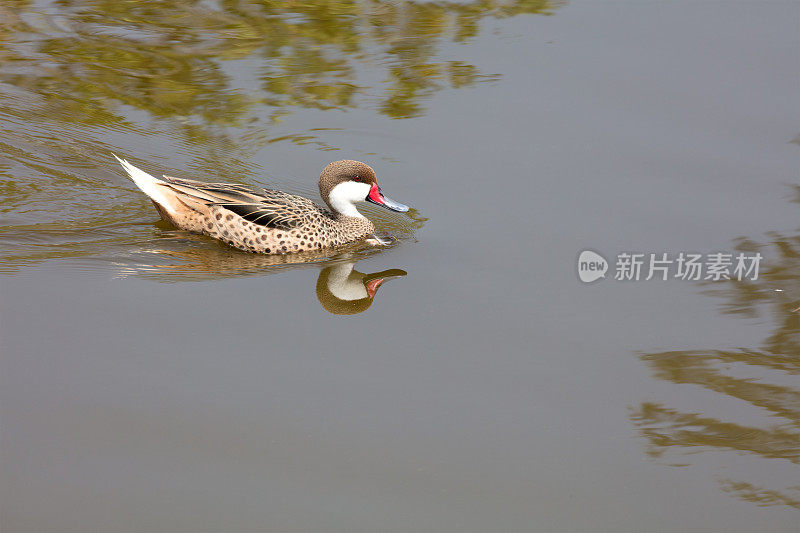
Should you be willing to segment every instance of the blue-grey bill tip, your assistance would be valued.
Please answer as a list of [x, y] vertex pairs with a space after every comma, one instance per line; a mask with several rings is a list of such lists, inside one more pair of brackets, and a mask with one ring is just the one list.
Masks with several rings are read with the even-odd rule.
[[409, 207], [403, 204], [396, 202], [385, 196], [382, 197], [385, 207], [398, 212], [407, 212], [409, 209]]

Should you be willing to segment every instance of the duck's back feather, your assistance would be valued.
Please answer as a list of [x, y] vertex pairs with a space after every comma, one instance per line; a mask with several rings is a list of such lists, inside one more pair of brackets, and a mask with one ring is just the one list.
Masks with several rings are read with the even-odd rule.
[[317, 215], [327, 213], [307, 198], [271, 189], [258, 189], [236, 184], [210, 183], [164, 176], [167, 184], [178, 193], [178, 197], [188, 195], [214, 205], [222, 207], [249, 221], [262, 226], [278, 229], [289, 229], [301, 226], [304, 221], [304, 215]]

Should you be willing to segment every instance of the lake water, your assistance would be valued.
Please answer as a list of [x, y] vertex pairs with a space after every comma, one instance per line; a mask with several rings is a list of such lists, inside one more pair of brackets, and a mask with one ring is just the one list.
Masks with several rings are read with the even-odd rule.
[[[772, 1], [321, 3], [41, 1], [0, 5], [0, 299], [0, 530], [4, 532], [284, 532], [797, 531], [800, 520], [800, 145], [800, 3]], [[154, 174], [271, 186], [317, 199], [316, 178], [330, 160], [353, 158], [372, 164], [387, 195], [414, 208], [410, 215], [364, 209], [395, 242], [382, 250], [357, 246], [310, 260], [249, 255], [161, 223], [150, 202], [126, 179], [111, 151]], [[756, 280], [615, 280], [616, 262], [622, 252], [763, 254]], [[331, 278], [356, 282], [385, 277], [374, 298], [344, 301], [331, 290]], [[606, 278], [583, 284], [576, 263], [583, 250], [594, 250], [610, 262]]]

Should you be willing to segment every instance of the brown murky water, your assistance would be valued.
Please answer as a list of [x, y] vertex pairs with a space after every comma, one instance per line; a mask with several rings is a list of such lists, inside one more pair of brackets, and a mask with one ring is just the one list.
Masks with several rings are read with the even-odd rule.
[[[1, 532], [402, 531], [797, 531], [800, 506], [800, 108], [797, 80], [800, 4], [793, 2], [383, 2], [341, 3], [19, 1], [0, 4], [0, 528]], [[317, 199], [315, 178], [329, 160], [353, 158], [370, 162], [390, 196], [416, 209], [408, 216], [364, 208], [379, 228], [397, 239], [383, 250], [356, 246], [316, 257], [250, 255], [166, 225], [113, 161], [112, 150], [152, 173], [277, 187]], [[757, 280], [614, 280], [615, 258], [623, 252], [763, 254]], [[576, 257], [588, 248], [611, 262], [606, 279], [584, 285], [576, 274]]]

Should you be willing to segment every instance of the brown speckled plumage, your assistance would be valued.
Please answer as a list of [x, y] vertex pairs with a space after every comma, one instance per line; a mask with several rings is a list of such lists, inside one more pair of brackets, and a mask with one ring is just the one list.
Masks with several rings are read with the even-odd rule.
[[[332, 163], [323, 170], [319, 180], [320, 193], [326, 204], [326, 209], [303, 197], [275, 190], [253, 188], [235, 184], [209, 183], [165, 176], [161, 179], [153, 178], [125, 161], [119, 160], [140, 188], [149, 195], [162, 218], [179, 228], [211, 236], [242, 250], [259, 253], [278, 254], [317, 250], [338, 246], [367, 237], [375, 231], [374, 224], [363, 216], [349, 216], [336, 211], [331, 202], [331, 191], [339, 184], [350, 181], [372, 187], [377, 190], [375, 172], [367, 165], [357, 161], [340, 161]], [[143, 187], [137, 172], [152, 180]]]

